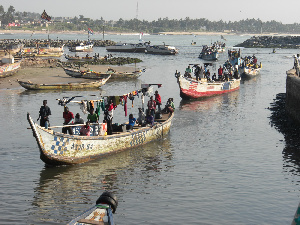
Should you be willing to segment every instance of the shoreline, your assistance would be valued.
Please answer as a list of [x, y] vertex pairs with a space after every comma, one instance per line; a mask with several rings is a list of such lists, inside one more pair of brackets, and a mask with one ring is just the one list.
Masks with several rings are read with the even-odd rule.
[[[300, 36], [300, 34], [295, 34], [275, 33], [267, 33], [259, 34], [261, 33], [255, 34], [246, 33], [216, 32], [160, 32], [158, 33], [152, 34], [146, 33], [143, 35], [200, 35], [198, 36], [204, 35], [202, 36], [209, 35], [221, 35], [226, 36], [230, 35], [251, 36]], [[17, 34], [33, 34], [31, 33], [40, 34], [45, 34], [49, 33], [45, 30], [46, 31], [40, 31], [20, 30], [4, 30], [0, 29], [0, 34], [6, 35]], [[86, 34], [87, 31], [50, 31], [50, 35], [51, 33], [60, 34]], [[126, 32], [105, 32], [106, 35], [140, 35], [140, 33]], [[101, 35], [104, 33], [100, 32], [93, 32], [96, 34]]]
[[[26, 90], [26, 89], [20, 86], [17, 80], [24, 81], [29, 81], [33, 83], [42, 84], [51, 84], [68, 83], [89, 82], [96, 81], [93, 79], [75, 78], [68, 75], [64, 72], [63, 68], [59, 67], [52, 67], [48, 66], [46, 67], [29, 67], [21, 68], [16, 74], [6, 77], [0, 79], [0, 91], [10, 90], [21, 87], [19, 88]], [[90, 69], [94, 71], [103, 73], [107, 71], [108, 67], [114, 69], [118, 72], [132, 72], [136, 69], [132, 66], [131, 68], [129, 65], [125, 66], [103, 65], [90, 65], [87, 67], [83, 67], [80, 69], [85, 70]], [[107, 81], [110, 82], [110, 80]]]

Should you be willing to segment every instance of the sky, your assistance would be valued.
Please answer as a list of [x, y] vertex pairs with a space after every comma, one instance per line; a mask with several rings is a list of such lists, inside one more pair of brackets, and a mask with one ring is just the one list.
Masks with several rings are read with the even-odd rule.
[[21, 11], [42, 13], [44, 8], [50, 17], [72, 17], [81, 15], [93, 19], [100, 19], [101, 17], [105, 20], [112, 20], [116, 21], [120, 19], [127, 20], [136, 18], [149, 21], [158, 20], [159, 18], [178, 19], [184, 19], [188, 16], [190, 19], [205, 18], [211, 21], [237, 21], [245, 19], [259, 19], [265, 22], [273, 20], [285, 24], [300, 23], [300, 0], [252, 0], [248, 1], [234, 0], [104, 0], [14, 0], [0, 0], [0, 5], [3, 5], [5, 12], [11, 4], [17, 11]]

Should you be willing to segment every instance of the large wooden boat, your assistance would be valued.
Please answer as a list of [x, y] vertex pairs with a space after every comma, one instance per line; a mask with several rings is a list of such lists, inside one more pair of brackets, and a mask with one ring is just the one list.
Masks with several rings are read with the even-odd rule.
[[257, 62], [257, 58], [254, 56], [250, 56], [242, 58], [243, 62], [240, 66], [239, 64], [239, 71], [241, 75], [242, 78], [249, 79], [255, 77], [260, 74], [260, 71], [262, 67], [262, 66], [261, 62], [259, 65]]
[[[126, 130], [126, 124], [120, 125], [112, 130], [111, 134], [106, 135], [106, 123], [95, 123], [91, 125], [92, 130], [90, 136], [80, 136], [79, 131], [82, 125], [53, 126], [46, 129], [35, 123], [28, 112], [27, 118], [39, 148], [41, 160], [50, 165], [66, 165], [82, 163], [97, 159], [111, 153], [114, 153], [126, 149], [142, 145], [147, 143], [164, 137], [169, 132], [174, 114], [175, 113], [161, 114], [160, 118], [155, 120], [153, 125], [139, 126], [135, 125], [132, 130]], [[73, 131], [73, 135], [61, 133], [61, 127], [71, 127]], [[126, 95], [128, 96], [133, 96], [138, 95], [138, 92], [142, 94], [145, 88]], [[59, 100], [63, 103], [66, 101]], [[68, 103], [72, 102], [71, 99]], [[79, 104], [84, 102], [80, 101]]]
[[37, 84], [35, 83], [22, 81], [18, 80], [18, 83], [23, 87], [28, 90], [66, 90], [85, 89], [98, 88], [102, 86], [108, 81], [111, 76], [109, 75], [108, 74], [107, 78], [103, 78], [98, 80], [94, 82], [84, 82], [74, 83], [76, 82], [71, 83], [51, 84]]
[[72, 77], [81, 77], [83, 72], [84, 72], [84, 71], [77, 69], [73, 68], [69, 68], [65, 67], [63, 68], [66, 74]]
[[8, 77], [9, 76], [13, 75], [19, 71], [21, 67], [21, 65], [22, 59], [19, 59], [12, 57], [4, 58], [2, 58], [0, 65], [0, 78]]
[[112, 193], [106, 191], [100, 196], [96, 202], [96, 205], [92, 207], [80, 215], [78, 216], [68, 223], [68, 225], [90, 224], [107, 225], [115, 225], [113, 217], [113, 213], [115, 213], [118, 203], [117, 197]]
[[[74, 55], [76, 56], [72, 56], [64, 54], [65, 58], [70, 61], [75, 61], [86, 62], [90, 62], [100, 59], [102, 59], [94, 56], [86, 56], [82, 57], [78, 56]], [[104, 58], [103, 56], [102, 58]]]
[[143, 42], [139, 43], [135, 43], [137, 44], [129, 43], [118, 43], [114, 45], [111, 46], [107, 46], [106, 49], [109, 52], [123, 52], [140, 53], [145, 53], [146, 47], [150, 44], [147, 42]]
[[240, 86], [240, 78], [235, 78], [231, 77], [224, 80], [209, 80], [206, 78], [201, 78], [200, 80], [196, 80], [194, 77], [190, 76], [186, 76], [186, 74], [183, 75], [176, 71], [175, 76], [179, 85], [181, 98], [186, 99], [194, 99], [213, 96], [233, 91], [238, 90]]

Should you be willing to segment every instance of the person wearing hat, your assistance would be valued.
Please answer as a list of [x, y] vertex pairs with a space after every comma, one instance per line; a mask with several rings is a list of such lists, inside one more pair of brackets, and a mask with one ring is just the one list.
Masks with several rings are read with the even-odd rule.
[[[63, 114], [64, 122], [63, 124], [66, 125], [70, 124], [71, 120], [74, 119], [74, 116], [72, 112], [70, 112], [68, 107], [66, 106], [65, 105]], [[70, 135], [73, 135], [73, 132], [71, 127], [69, 126], [64, 126], [62, 129], [62, 133], [67, 134], [68, 131]]]

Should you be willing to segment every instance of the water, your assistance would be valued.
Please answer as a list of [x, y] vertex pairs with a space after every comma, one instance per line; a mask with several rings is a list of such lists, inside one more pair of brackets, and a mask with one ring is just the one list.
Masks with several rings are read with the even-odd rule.
[[[137, 67], [146, 68], [146, 72], [136, 81], [118, 82], [114, 81], [102, 87], [99, 92], [80, 91], [62, 92], [58, 91], [44, 92], [25, 91], [21, 88], [9, 90], [0, 90], [1, 134], [0, 156], [1, 160], [0, 205], [0, 224], [65, 224], [74, 217], [93, 205], [104, 190], [113, 191], [120, 201], [115, 216], [116, 224], [279, 224], [290, 224], [299, 202], [299, 162], [290, 155], [282, 153], [287, 148], [284, 135], [275, 129], [270, 121], [271, 112], [268, 108], [277, 94], [285, 92], [285, 72], [293, 66], [293, 55], [299, 51], [279, 49], [271, 55], [272, 49], [242, 49], [242, 55], [255, 54], [263, 66], [260, 77], [242, 82], [239, 91], [198, 101], [182, 101], [179, 95], [179, 88], [174, 76], [175, 70], [183, 71], [187, 64], [201, 62], [197, 57], [201, 49], [201, 44], [209, 44], [213, 41], [220, 40], [219, 36], [144, 36], [145, 41], [149, 40], [154, 44], [164, 43], [177, 46], [181, 52], [176, 56], [157, 56], [140, 54], [114, 53], [115, 56], [137, 57], [143, 60]], [[33, 119], [37, 119], [38, 111], [43, 99], [47, 99], [52, 112], [50, 121], [53, 125], [62, 124], [62, 109], [55, 99], [65, 96], [83, 95], [94, 99], [99, 95], [120, 95], [139, 88], [141, 83], [162, 83], [163, 87], [158, 89], [164, 104], [169, 97], [173, 97], [176, 106], [175, 117], [169, 134], [165, 138], [137, 148], [131, 149], [94, 161], [80, 165], [49, 168], [39, 159], [39, 150], [26, 119], [26, 113], [30, 112]], [[136, 42], [139, 36], [114, 35], [105, 37], [110, 40]], [[251, 36], [228, 36], [226, 44], [230, 47], [245, 40]], [[127, 121], [121, 109], [117, 107], [114, 122], [122, 122]], [[85, 36], [52, 34], [63, 39], [85, 39]], [[95, 48], [94, 52], [102, 55], [107, 54], [104, 48]], [[216, 68], [227, 59], [226, 52], [216, 64]], [[70, 105], [70, 110], [75, 113], [80, 112], [76, 105]], [[129, 112], [136, 114], [137, 108], [129, 108]], [[197, 42], [197, 46], [190, 46], [192, 40]], [[42, 35], [32, 38], [48, 38]], [[10, 38], [21, 38], [10, 34]], [[93, 36], [100, 39], [103, 35]]]

